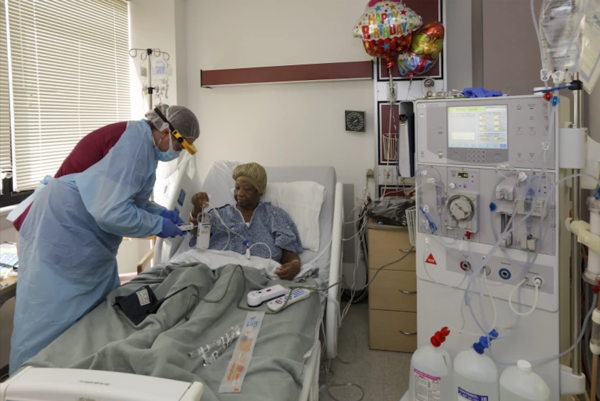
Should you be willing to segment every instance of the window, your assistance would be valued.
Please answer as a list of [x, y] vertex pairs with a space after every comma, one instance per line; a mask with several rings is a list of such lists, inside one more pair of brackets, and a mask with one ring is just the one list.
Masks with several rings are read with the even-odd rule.
[[[0, 0], [2, 6], [0, 20], [0, 52], [4, 51], [8, 57], [0, 56], [0, 147], [0, 169], [12, 176], [12, 194], [33, 190], [44, 176], [53, 175], [78, 141], [89, 132], [107, 124], [130, 119], [129, 32], [127, 3], [122, 0]], [[11, 204], [6, 199], [6, 187], [0, 205]]]
[[6, 25], [3, 23], [5, 15], [5, 5], [3, 0], [0, 0], [0, 176], [0, 193], [2, 193], [2, 181], [11, 170], [10, 139], [9, 94], [8, 71], [7, 54]]

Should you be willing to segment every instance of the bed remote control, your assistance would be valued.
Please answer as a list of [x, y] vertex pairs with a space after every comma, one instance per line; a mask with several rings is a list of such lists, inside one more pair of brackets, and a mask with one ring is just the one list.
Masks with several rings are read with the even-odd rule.
[[288, 295], [285, 295], [271, 301], [267, 304], [269, 309], [273, 311], [279, 311], [285, 305], [287, 309], [287, 307], [299, 301], [306, 299], [310, 297], [310, 291], [306, 289], [298, 288], [292, 291], [290, 300], [285, 304]]
[[254, 307], [258, 306], [264, 302], [264, 301], [268, 301], [286, 294], [291, 290], [280, 285], [276, 285], [261, 290], [255, 291], [248, 293], [247, 298], [247, 305]]

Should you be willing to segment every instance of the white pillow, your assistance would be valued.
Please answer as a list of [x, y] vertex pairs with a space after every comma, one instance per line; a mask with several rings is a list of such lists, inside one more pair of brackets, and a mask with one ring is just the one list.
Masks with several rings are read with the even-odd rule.
[[281, 183], [268, 183], [266, 193], [262, 196], [262, 200], [282, 209], [288, 213], [296, 225], [299, 233], [303, 248], [316, 252], [319, 250], [320, 236], [319, 217], [325, 194], [325, 186], [311, 181], [297, 181], [299, 182]]
[[[268, 202], [284, 210], [292, 219], [296, 225], [299, 233], [303, 248], [316, 252], [319, 250], [320, 238], [320, 232], [319, 219], [321, 207], [324, 200], [325, 188], [323, 185], [310, 181], [297, 181], [299, 182], [281, 183], [268, 183], [266, 192], [262, 197], [261, 201]], [[232, 197], [236, 188], [230, 188]]]

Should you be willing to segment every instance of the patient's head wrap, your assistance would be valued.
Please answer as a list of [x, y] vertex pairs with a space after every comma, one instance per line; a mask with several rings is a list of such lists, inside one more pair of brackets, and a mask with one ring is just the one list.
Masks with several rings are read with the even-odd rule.
[[267, 184], [267, 174], [265, 170], [262, 166], [257, 163], [246, 163], [248, 164], [243, 164], [236, 167], [233, 172], [232, 177], [235, 181], [240, 180], [244, 181], [249, 183], [256, 188], [261, 195], [265, 193]]

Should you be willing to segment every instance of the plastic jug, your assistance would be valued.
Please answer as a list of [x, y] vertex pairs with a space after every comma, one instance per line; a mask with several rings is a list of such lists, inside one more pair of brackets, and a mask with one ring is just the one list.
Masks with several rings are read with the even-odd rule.
[[[460, 401], [499, 401], [498, 371], [494, 362], [487, 356], [483, 354], [484, 350], [489, 346], [487, 337], [481, 337], [479, 343], [475, 343], [471, 349], [463, 351], [457, 355], [454, 364], [454, 399]], [[494, 331], [489, 335], [496, 334], [492, 338], [497, 337], [497, 333]]]
[[519, 360], [517, 365], [506, 369], [501, 376], [500, 381], [500, 401], [550, 401], [551, 394], [549, 388], [544, 380], [538, 375], [532, 371], [531, 363], [523, 360]]
[[409, 401], [454, 401], [452, 398], [452, 365], [450, 356], [447, 351], [439, 348], [446, 338], [451, 333], [446, 326], [432, 336], [430, 341], [432, 345], [426, 345], [421, 347], [415, 351], [411, 359], [408, 397]]

